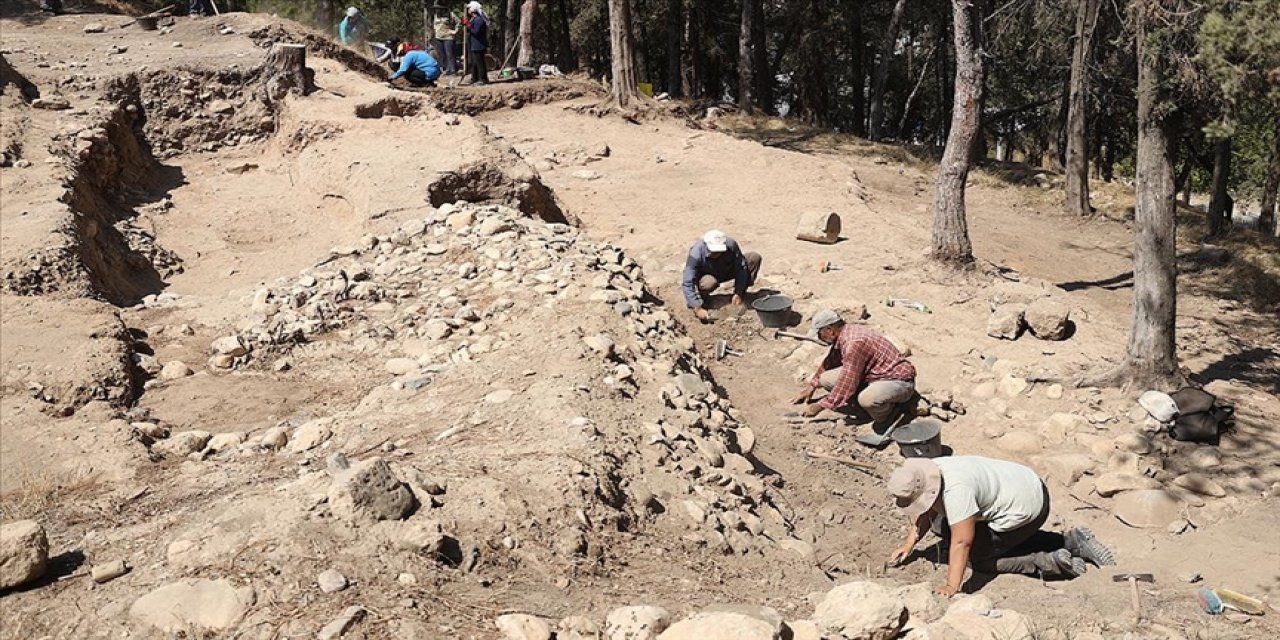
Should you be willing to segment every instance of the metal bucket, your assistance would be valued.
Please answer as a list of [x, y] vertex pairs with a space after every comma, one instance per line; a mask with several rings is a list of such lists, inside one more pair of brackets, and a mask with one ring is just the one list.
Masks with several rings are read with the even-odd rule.
[[158, 24], [158, 18], [153, 16], [142, 16], [135, 19], [138, 26], [141, 30], [148, 31], [157, 30]]
[[755, 300], [752, 305], [764, 327], [769, 328], [787, 328], [789, 324], [793, 299], [788, 296], [780, 294], [774, 294]]
[[934, 420], [926, 420], [915, 421], [899, 427], [893, 431], [891, 437], [898, 444], [901, 455], [906, 458], [935, 458], [941, 456], [942, 452], [941, 437], [941, 424]]

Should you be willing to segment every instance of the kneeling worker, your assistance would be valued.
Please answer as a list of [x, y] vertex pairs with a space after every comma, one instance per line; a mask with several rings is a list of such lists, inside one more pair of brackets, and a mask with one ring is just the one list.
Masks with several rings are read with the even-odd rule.
[[392, 84], [397, 79], [403, 77], [412, 85], [421, 87], [428, 86], [434, 86], [436, 80], [442, 74], [438, 63], [430, 54], [421, 50], [415, 50], [404, 53], [399, 70], [390, 77]]
[[947, 582], [935, 591], [949, 598], [961, 589], [967, 565], [977, 573], [992, 574], [1008, 573], [1070, 579], [1085, 574], [1086, 560], [1098, 566], [1114, 564], [1113, 555], [1085, 528], [1075, 527], [1062, 536], [1046, 533], [1036, 536], [1049, 517], [1050, 499], [1047, 487], [1032, 469], [1013, 462], [974, 456], [955, 456], [930, 459], [909, 458], [889, 477], [888, 490], [910, 521], [906, 542], [889, 557], [892, 565], [908, 557], [923, 534], [937, 521], [943, 526], [935, 528], [950, 545]]
[[682, 288], [687, 304], [697, 318], [703, 321], [709, 320], [710, 316], [705, 306], [705, 297], [709, 295], [722, 283], [732, 280], [734, 284], [733, 304], [741, 305], [748, 289], [757, 279], [763, 258], [756, 252], [743, 253], [737, 242], [719, 230], [710, 230], [689, 249], [682, 279]]
[[818, 388], [825, 388], [829, 393], [816, 403], [811, 404], [802, 412], [807, 416], [815, 416], [825, 409], [837, 410], [854, 400], [874, 420], [873, 429], [882, 433], [908, 408], [915, 397], [915, 368], [888, 339], [868, 327], [848, 324], [833, 310], [820, 310], [813, 317], [809, 336], [831, 347], [803, 393], [793, 402], [797, 404], [809, 403]]

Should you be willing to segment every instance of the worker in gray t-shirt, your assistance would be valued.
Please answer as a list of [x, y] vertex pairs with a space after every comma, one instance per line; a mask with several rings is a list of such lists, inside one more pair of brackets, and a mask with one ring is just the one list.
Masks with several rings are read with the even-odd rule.
[[1039, 531], [1049, 517], [1050, 499], [1047, 487], [1031, 468], [1012, 462], [976, 456], [956, 456], [931, 459], [910, 458], [889, 478], [889, 492], [911, 521], [905, 543], [889, 559], [894, 565], [909, 557], [920, 537], [936, 523], [945, 525], [936, 529], [950, 544], [948, 582], [937, 590], [941, 595], [951, 596], [960, 590], [967, 565], [982, 574], [1012, 573], [1070, 579], [1085, 574], [1086, 560], [1099, 566], [1114, 563], [1111, 552], [1083, 527], [1074, 528], [1062, 536]]

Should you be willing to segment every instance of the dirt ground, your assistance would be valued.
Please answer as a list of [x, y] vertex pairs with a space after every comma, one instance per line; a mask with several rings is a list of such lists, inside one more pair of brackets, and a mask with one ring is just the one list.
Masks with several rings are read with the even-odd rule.
[[[180, 580], [228, 580], [255, 593], [234, 624], [187, 637], [310, 637], [351, 604], [370, 612], [343, 637], [496, 638], [493, 618], [506, 613], [603, 618], [615, 606], [652, 604], [682, 615], [719, 602], [774, 607], [787, 621], [806, 618], [820, 594], [855, 577], [889, 584], [940, 583], [946, 569], [925, 552], [900, 569], [883, 564], [905, 530], [882, 485], [900, 456], [854, 444], [865, 423], [789, 424], [780, 417], [822, 355], [818, 346], [770, 337], [750, 310], [718, 307], [713, 325], [694, 323], [680, 298], [679, 277], [687, 247], [708, 228], [720, 228], [765, 259], [759, 288], [790, 294], [805, 319], [818, 308], [868, 309], [867, 323], [911, 348], [925, 397], [952, 396], [968, 410], [945, 425], [943, 441], [953, 452], [1021, 460], [1050, 477], [1054, 526], [1086, 524], [1115, 551], [1120, 564], [1066, 583], [1007, 576], [969, 586], [1033, 621], [1038, 637], [1275, 638], [1275, 617], [1205, 616], [1194, 601], [1199, 584], [1226, 587], [1272, 602], [1280, 598], [1280, 558], [1271, 547], [1280, 521], [1280, 343], [1275, 248], [1233, 238], [1227, 263], [1185, 235], [1178, 313], [1179, 356], [1191, 378], [1236, 407], [1239, 425], [1214, 448], [1155, 438], [1140, 455], [1117, 459], [1117, 448], [1143, 429], [1130, 391], [1073, 388], [1070, 381], [1120, 360], [1132, 307], [1131, 237], [1121, 185], [1097, 185], [1100, 216], [1080, 221], [1058, 213], [1055, 193], [998, 168], [974, 174], [967, 203], [979, 269], [959, 274], [928, 263], [930, 166], [896, 149], [795, 134], [776, 122], [726, 121], [712, 131], [672, 118], [636, 123], [582, 114], [599, 88], [577, 80], [424, 93], [391, 90], [355, 58], [299, 27], [254, 14], [178, 20], [170, 33], [138, 32], [120, 16], [33, 17], [8, 11], [0, 21], [0, 53], [46, 100], [62, 96], [68, 109], [42, 110], [7, 85], [0, 100], [6, 166], [0, 169], [0, 258], [5, 276], [0, 364], [0, 516], [37, 519], [51, 539], [49, 577], [0, 596], [0, 638], [162, 636], [133, 611], [142, 596]], [[350, 523], [339, 517], [328, 489], [339, 452], [353, 464], [379, 455], [413, 489], [420, 508], [402, 522]], [[1128, 528], [1093, 483], [1117, 464], [1132, 465], [1176, 492], [1183, 505], [1178, 530]], [[1075, 330], [1067, 341], [999, 340], [986, 335], [992, 305], [1051, 297], [1070, 308]], [[265, 95], [257, 64], [274, 40], [306, 41], [318, 91], [277, 101]], [[833, 246], [794, 240], [798, 216], [815, 210], [840, 214], [845, 237]], [[1129, 594], [1113, 573], [1153, 572], [1144, 596], [1147, 624], [1132, 630]], [[180, 433], [232, 438], [224, 451], [172, 451]], [[1172, 480], [1194, 470], [1223, 487], [1219, 497], [1175, 489]], [[407, 550], [400, 540], [439, 528], [449, 541], [431, 555]], [[715, 389], [698, 404], [671, 391], [680, 372]], [[120, 558], [133, 567], [125, 577], [94, 585], [87, 569]], [[352, 583], [344, 591], [320, 593], [316, 576], [335, 568]], [[875, 468], [865, 471], [806, 456], [806, 451], [850, 456]], [[1055, 477], [1066, 456], [1089, 461], [1084, 476]], [[931, 314], [883, 304], [887, 296], [926, 302]], [[230, 336], [246, 349], [224, 360], [212, 343]], [[744, 355], [715, 361], [712, 347], [721, 338]], [[1009, 379], [1034, 380], [1016, 394], [999, 391]], [[616, 342], [605, 355], [586, 338], [603, 335]], [[289, 446], [267, 446], [274, 430], [288, 433]]]

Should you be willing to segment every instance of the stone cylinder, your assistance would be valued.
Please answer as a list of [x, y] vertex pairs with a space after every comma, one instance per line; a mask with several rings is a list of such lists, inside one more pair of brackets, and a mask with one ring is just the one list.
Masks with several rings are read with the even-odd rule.
[[833, 244], [837, 242], [841, 229], [841, 220], [837, 213], [824, 212], [812, 212], [802, 214], [796, 233], [797, 239], [824, 244]]

